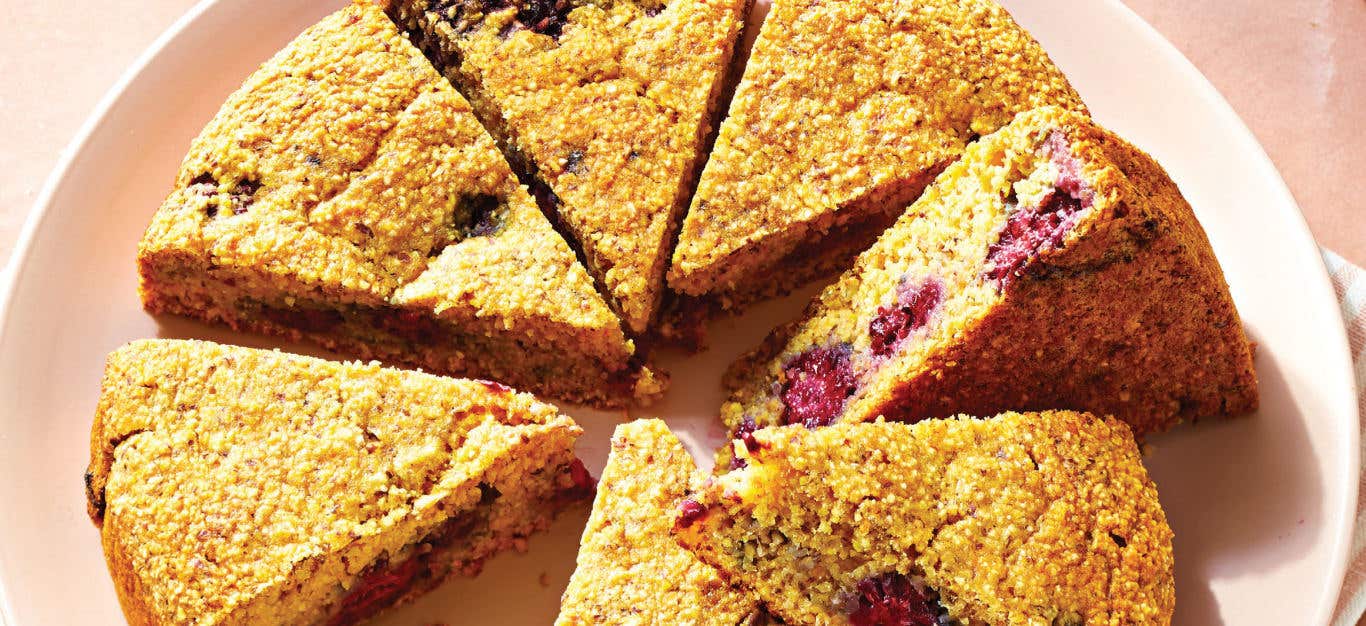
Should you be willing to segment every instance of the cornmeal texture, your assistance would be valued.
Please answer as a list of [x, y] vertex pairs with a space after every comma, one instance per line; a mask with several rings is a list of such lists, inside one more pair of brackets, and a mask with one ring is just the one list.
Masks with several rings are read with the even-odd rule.
[[655, 315], [663, 292], [664, 278], [679, 220], [691, 194], [721, 90], [751, 0], [394, 0], [389, 10], [449, 78], [461, 88], [519, 170], [534, 183], [545, 210], [556, 216], [580, 247], [590, 269], [632, 333], [644, 333]]
[[1008, 413], [991, 419], [930, 420], [913, 425], [887, 423], [842, 424], [815, 430], [795, 426], [758, 430], [737, 448], [747, 464], [705, 486], [681, 510], [677, 526], [679, 541], [763, 600], [774, 614], [794, 624], [1012, 624], [1045, 626], [1169, 624], [1174, 606], [1172, 534], [1128, 429], [1122, 422], [1067, 411], [1035, 414]]
[[527, 535], [546, 527], [557, 510], [591, 493], [591, 481], [571, 450], [582, 429], [551, 406], [495, 384], [192, 341], [152, 340], [131, 343], [110, 355], [91, 437], [91, 461], [86, 479], [90, 515], [99, 528], [107, 560], [127, 619], [134, 625], [193, 624], [352, 624], [431, 589], [450, 573], [476, 573], [483, 559], [501, 550], [524, 547]]
[[593, 512], [584, 531], [576, 569], [562, 600], [557, 626], [609, 624], [685, 624], [727, 626], [750, 624], [759, 612], [756, 602], [724, 582], [715, 570], [678, 545], [671, 536], [674, 513], [689, 489], [700, 485], [703, 478], [679, 440], [658, 420], [642, 420], [618, 426], [612, 440], [612, 450], [600, 481]]
[[309, 340], [343, 352], [454, 374], [491, 378], [554, 397], [602, 406], [618, 406], [656, 396], [665, 382], [640, 364], [633, 345], [572, 251], [537, 208], [464, 100], [377, 7], [359, 2], [307, 30], [248, 79], [194, 141], [180, 169], [174, 190], [156, 213], [139, 247], [140, 290], [147, 310], [186, 315], [246, 330]]
[[[961, 156], [967, 144], [1006, 125], [1016, 113], [1049, 104], [1085, 111], [1082, 101], [1037, 43], [991, 0], [775, 0], [763, 25], [684, 222], [667, 280], [673, 289], [702, 302], [679, 302], [676, 315], [703, 305], [729, 309], [844, 269], [917, 197], [938, 172]], [[687, 321], [670, 318], [674, 332], [686, 333]]]
[[1241, 414], [1255, 409], [1259, 400], [1251, 348], [1206, 235], [1173, 182], [1151, 157], [1080, 115], [1048, 107], [1023, 115], [1004, 129], [975, 143], [842, 277], [813, 300], [802, 318], [773, 332], [765, 344], [733, 365], [725, 380], [732, 393], [721, 411], [723, 421], [739, 435], [757, 427], [796, 423], [811, 427], [884, 418], [905, 421], [962, 414], [988, 415], [1007, 410], [1063, 408], [1117, 416], [1141, 435], [1165, 430], [1183, 420]]

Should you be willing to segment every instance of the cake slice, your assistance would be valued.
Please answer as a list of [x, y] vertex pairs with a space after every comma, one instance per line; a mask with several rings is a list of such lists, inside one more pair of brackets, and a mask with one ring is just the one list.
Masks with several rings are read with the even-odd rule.
[[701, 317], [786, 291], [805, 282], [841, 271], [886, 228], [944, 167], [958, 158], [968, 143], [1007, 124], [1016, 113], [1050, 104], [1085, 110], [1077, 94], [1039, 46], [1003, 9], [990, 0], [848, 0], [840, 2], [774, 0], [693, 198], [673, 256], [668, 285], [685, 297], [673, 304], [665, 331], [686, 335]]
[[674, 513], [689, 489], [700, 485], [703, 477], [680, 442], [660, 420], [641, 420], [618, 426], [613, 437], [611, 452], [599, 484], [593, 511], [583, 535], [575, 571], [564, 594], [556, 625], [625, 624], [684, 624], [730, 626], [753, 624], [761, 613], [754, 600], [725, 583], [714, 570], [678, 545], [671, 536]]
[[1172, 534], [1128, 428], [1116, 420], [1069, 412], [1048, 412], [1032, 415], [1011, 413], [988, 419], [931, 420], [912, 425], [882, 422], [839, 425], [813, 430], [795, 426], [765, 429], [749, 434], [737, 449], [747, 466], [719, 477], [682, 503], [676, 524], [678, 541], [763, 600], [774, 614], [792, 624], [856, 625], [1031, 624], [1062, 626], [1105, 624], [1169, 624], [1174, 606]]
[[775, 331], [762, 347], [735, 363], [725, 379], [732, 391], [721, 412], [724, 421], [739, 434], [754, 427], [798, 423], [811, 427], [878, 418], [907, 421], [958, 414], [988, 415], [1007, 410], [1064, 408], [1117, 416], [1141, 435], [1165, 430], [1182, 420], [1244, 413], [1257, 407], [1258, 394], [1251, 349], [1219, 266], [1202, 229], [1174, 183], [1152, 158], [1079, 114], [1046, 107], [1022, 115], [1004, 129], [975, 143], [843, 276], [814, 299], [801, 319]]
[[89, 513], [97, 526], [124, 613], [131, 624], [250, 624], [349, 625], [426, 592], [452, 573], [476, 574], [483, 559], [508, 548], [524, 549], [527, 535], [546, 527], [557, 510], [591, 495], [591, 479], [572, 451], [581, 428], [550, 406], [496, 384], [193, 341], [149, 340], [125, 345], [109, 357], [91, 437], [91, 460], [86, 479]]
[[186, 315], [239, 329], [309, 340], [350, 354], [421, 367], [435, 372], [489, 378], [568, 401], [615, 407], [659, 394], [663, 381], [642, 365], [633, 345], [573, 253], [536, 206], [464, 100], [376, 6], [359, 3], [335, 13], [309, 29], [257, 71], [232, 95], [193, 143], [170, 195], [156, 213], [139, 247], [140, 292], [148, 311]]
[[632, 333], [645, 333], [658, 307], [677, 224], [691, 194], [721, 90], [751, 0], [390, 0], [390, 12], [443, 72], [460, 87], [542, 203], [579, 245], [588, 267]]

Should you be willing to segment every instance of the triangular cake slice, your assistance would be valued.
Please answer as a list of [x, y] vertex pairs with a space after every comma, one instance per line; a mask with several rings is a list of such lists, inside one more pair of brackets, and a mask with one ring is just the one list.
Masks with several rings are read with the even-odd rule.
[[321, 21], [265, 64], [231, 97], [193, 143], [170, 196], [158, 210], [138, 249], [142, 298], [149, 311], [182, 314], [247, 330], [303, 338], [355, 355], [422, 367], [436, 372], [489, 378], [561, 399], [605, 406], [624, 405], [660, 392], [661, 381], [638, 364], [633, 345], [569, 247], [535, 205], [465, 101], [377, 7], [359, 2]]
[[603, 624], [684, 624], [730, 626], [754, 624], [761, 614], [756, 602], [721, 579], [718, 573], [675, 542], [671, 534], [674, 514], [689, 490], [700, 485], [704, 477], [680, 442], [660, 420], [641, 420], [618, 426], [613, 437], [610, 455], [599, 484], [593, 511], [585, 529], [577, 559], [577, 567], [564, 594], [556, 626]]
[[750, 0], [390, 0], [390, 12], [445, 74], [460, 87], [543, 203], [578, 243], [589, 268], [632, 333], [644, 333], [658, 308], [677, 224], [691, 194], [713, 116]]
[[1016, 113], [1050, 104], [1085, 110], [1078, 96], [1039, 45], [992, 0], [847, 0], [839, 2], [775, 0], [758, 37], [680, 233], [669, 275], [669, 286], [686, 297], [669, 313], [673, 331], [685, 335], [700, 316], [786, 291], [805, 282], [841, 271], [886, 228], [944, 167], [958, 158], [969, 142], [1008, 123]]
[[193, 341], [151, 340], [129, 344], [110, 355], [91, 437], [91, 460], [86, 479], [88, 501], [125, 614], [131, 624], [286, 624], [342, 626], [357, 623], [392, 605], [422, 594], [453, 573], [476, 574], [485, 558], [509, 548], [524, 549], [526, 536], [547, 526], [557, 510], [591, 495], [592, 481], [572, 451], [581, 429], [551, 406], [496, 384]]
[[764, 601], [775, 615], [793, 624], [940, 626], [946, 624], [1035, 624], [1065, 626], [1088, 624], [1169, 624], [1174, 606], [1172, 534], [1128, 428], [1120, 422], [1067, 411], [1035, 414], [1005, 414], [992, 419], [931, 420], [912, 425], [885, 422], [845, 424], [813, 430], [794, 425], [752, 432], [737, 448], [748, 466], [718, 477], [682, 505], [675, 529], [679, 541]]
[[839, 280], [820, 293], [800, 319], [774, 332], [765, 345], [733, 365], [726, 381], [733, 392], [721, 411], [724, 422], [740, 431], [787, 422], [815, 427], [839, 421], [913, 420], [961, 413], [988, 415], [1007, 410], [1064, 408], [1120, 417], [1139, 435], [1165, 430], [1182, 420], [1245, 413], [1257, 407], [1258, 395], [1251, 350], [1221, 270], [1203, 230], [1175, 184], [1151, 157], [1080, 115], [1053, 107], [1022, 114], [1006, 128], [974, 144]]

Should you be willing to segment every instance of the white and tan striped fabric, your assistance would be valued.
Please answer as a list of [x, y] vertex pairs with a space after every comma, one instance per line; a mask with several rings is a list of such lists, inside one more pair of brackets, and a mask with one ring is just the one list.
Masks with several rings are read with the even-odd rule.
[[[1339, 299], [1348, 334], [1358, 392], [1358, 412], [1360, 420], [1366, 420], [1366, 382], [1366, 272], [1326, 249], [1323, 256]], [[1334, 626], [1353, 626], [1358, 624], [1366, 610], [1366, 515], [1365, 500], [1359, 500], [1357, 507], [1356, 527], [1353, 536], [1349, 566], [1338, 604]], [[1366, 483], [1366, 473], [1359, 477], [1359, 488]], [[1366, 421], [1362, 421], [1363, 439], [1366, 443]]]

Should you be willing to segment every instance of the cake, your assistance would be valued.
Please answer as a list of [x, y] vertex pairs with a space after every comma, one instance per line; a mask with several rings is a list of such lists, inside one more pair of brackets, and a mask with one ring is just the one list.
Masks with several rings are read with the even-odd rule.
[[455, 573], [476, 574], [485, 558], [509, 548], [524, 549], [527, 536], [546, 527], [557, 510], [591, 496], [592, 482], [572, 451], [581, 429], [553, 407], [496, 384], [193, 341], [147, 340], [126, 345], [109, 356], [91, 438], [91, 461], [86, 477], [89, 514], [96, 524], [126, 617], [133, 624], [304, 624], [349, 625], [421, 594]]
[[881, 422], [836, 425], [814, 430], [794, 425], [751, 432], [737, 448], [747, 466], [716, 478], [680, 505], [675, 526], [678, 540], [733, 581], [756, 594], [776, 616], [795, 624], [940, 626], [946, 624], [1031, 624], [1061, 626], [1104, 624], [1169, 624], [1174, 606], [1172, 534], [1128, 428], [1117, 420], [1070, 412], [1047, 412], [1034, 415], [1011, 413], [984, 420], [965, 417], [908, 424]]
[[1245, 413], [1257, 407], [1258, 395], [1251, 350], [1221, 270], [1202, 229], [1175, 184], [1151, 157], [1079, 114], [1049, 107], [1023, 114], [1004, 129], [973, 144], [846, 273], [811, 302], [801, 318], [774, 331], [762, 346], [733, 364], [725, 379], [731, 394], [721, 410], [722, 420], [737, 433], [772, 425], [799, 423], [811, 427], [884, 418], [905, 421], [959, 414], [989, 415], [1008, 410], [1072, 409], [1119, 417], [1141, 436], [1167, 429], [1183, 420]]
[[587, 265], [632, 333], [645, 333], [658, 309], [673, 241], [706, 148], [708, 132], [750, 0], [391, 0], [390, 12], [435, 63], [461, 89], [542, 204], [579, 246]]
[[601, 624], [684, 624], [730, 626], [753, 623], [760, 613], [754, 600], [730, 587], [714, 570], [678, 545], [671, 536], [674, 512], [690, 489], [700, 484], [703, 477], [680, 442], [660, 420], [640, 420], [618, 426], [613, 437], [610, 455], [600, 480], [593, 511], [585, 529], [577, 559], [577, 567], [563, 596], [557, 626]]
[[141, 296], [148, 311], [185, 315], [243, 330], [308, 340], [351, 355], [421, 367], [433, 372], [488, 378], [568, 401], [613, 407], [646, 400], [661, 392], [664, 380], [648, 369], [571, 249], [537, 208], [465, 101], [377, 7], [360, 2], [331, 15], [299, 36], [246, 81], [195, 139], [179, 171], [173, 191], [154, 216], [137, 250]]
[[671, 305], [664, 334], [688, 335], [701, 318], [789, 290], [798, 285], [843, 271], [922, 191], [940, 170], [960, 157], [966, 145], [1008, 123], [1016, 113], [1049, 104], [1085, 111], [1081, 100], [1041, 47], [992, 0], [848, 0], [841, 2], [775, 0], [762, 27], [683, 224], [667, 282], [681, 297]]

